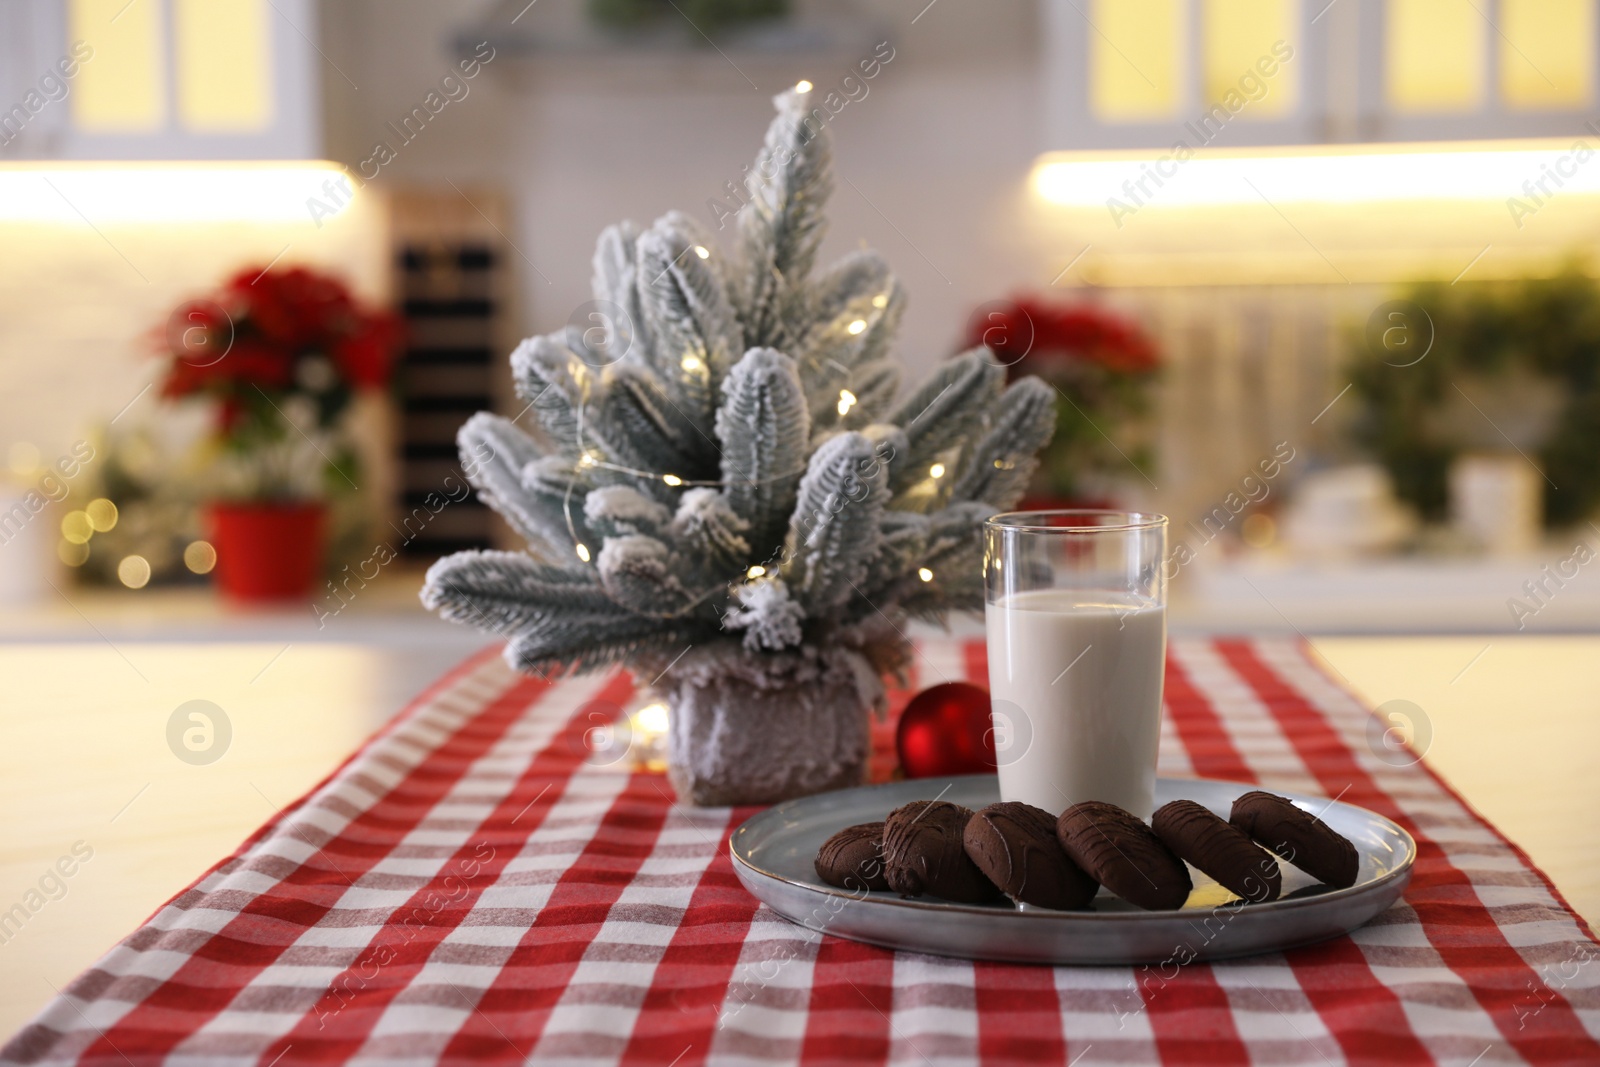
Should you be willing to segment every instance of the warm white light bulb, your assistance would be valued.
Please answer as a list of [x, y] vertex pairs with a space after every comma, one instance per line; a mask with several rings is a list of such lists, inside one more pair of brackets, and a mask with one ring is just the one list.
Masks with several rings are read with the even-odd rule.
[[78, 544], [88, 543], [94, 532], [93, 526], [86, 512], [81, 510], [75, 510], [64, 516], [60, 524], [60, 528], [62, 535], [69, 543]]
[[873, 297], [871, 302], [873, 307], [881, 309], [886, 307], [889, 299], [887, 293], [882, 293]]
[[747, 570], [747, 578], [758, 578], [765, 574], [765, 568], [761, 565], [753, 565]]
[[683, 480], [678, 476], [669, 473], [662, 476], [663, 482], [669, 486], [679, 486], [683, 484]]
[[693, 249], [695, 253], [700, 259], [704, 260], [710, 258], [710, 251], [702, 245], [694, 245]]
[[658, 736], [666, 733], [669, 725], [669, 709], [665, 703], [657, 701], [646, 705], [638, 709], [633, 716], [633, 727], [647, 735]]
[[795, 91], [802, 94], [811, 92], [814, 87], [812, 82], [803, 78], [795, 86]]
[[591, 558], [589, 550], [582, 542], [575, 545], [575, 551], [579, 559], [584, 562], [589, 562]]
[[119, 580], [127, 587], [131, 589], [139, 589], [148, 584], [151, 576], [151, 567], [148, 561], [143, 557], [135, 554], [124, 557], [118, 564], [117, 573]]
[[934, 479], [940, 479], [946, 472], [945, 464], [940, 463], [935, 463], [929, 467], [929, 475]]
[[216, 553], [214, 548], [210, 543], [203, 540], [197, 540], [186, 546], [182, 557], [185, 565], [192, 573], [203, 574], [209, 573], [216, 565]]
[[839, 399], [837, 407], [838, 415], [845, 416], [857, 401], [857, 397], [852, 392], [847, 389], [842, 389], [839, 394]]
[[690, 372], [698, 372], [704, 368], [703, 362], [696, 356], [690, 355], [683, 358], [680, 363], [683, 370]]
[[918, 577], [924, 582], [931, 582], [935, 576], [929, 568], [923, 567], [918, 569]]
[[858, 335], [866, 329], [867, 324], [864, 319], [856, 319], [847, 326], [847, 332], [852, 335]]
[[114, 528], [118, 520], [119, 513], [115, 503], [106, 498], [98, 498], [91, 501], [85, 506], [84, 511], [90, 524], [95, 532], [107, 532]]

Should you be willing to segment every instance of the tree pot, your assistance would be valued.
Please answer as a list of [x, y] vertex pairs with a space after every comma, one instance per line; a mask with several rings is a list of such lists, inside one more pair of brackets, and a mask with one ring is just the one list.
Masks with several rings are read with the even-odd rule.
[[779, 654], [745, 652], [736, 642], [692, 648], [653, 685], [669, 704], [668, 775], [681, 800], [698, 806], [765, 805], [803, 795], [859, 785], [865, 781], [870, 751], [870, 713], [884, 702], [884, 688], [878, 672], [860, 653], [846, 647], [806, 648]]
[[327, 523], [326, 506], [320, 502], [298, 503], [215, 503], [209, 509], [211, 540], [217, 554], [215, 577], [217, 588], [228, 598], [242, 603], [309, 598], [323, 572]]

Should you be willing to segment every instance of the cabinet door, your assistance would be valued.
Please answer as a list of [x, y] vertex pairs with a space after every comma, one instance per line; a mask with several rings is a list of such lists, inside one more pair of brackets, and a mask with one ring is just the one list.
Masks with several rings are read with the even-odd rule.
[[1236, 147], [1337, 142], [1462, 140], [1580, 134], [1595, 100], [1600, 32], [1597, 0], [1068, 0], [1043, 4], [1046, 148], [1100, 149]]
[[1594, 99], [1597, 39], [1596, 0], [1362, 0], [1361, 52], [1369, 58], [1361, 110], [1370, 117], [1371, 139], [1397, 141], [1532, 137], [1582, 132]]
[[308, 159], [320, 155], [320, 75], [314, 0], [0, 0], [0, 159]]
[[1045, 25], [1044, 84], [1048, 147], [1056, 149], [1101, 148], [1169, 148], [1181, 140], [1192, 148], [1300, 143], [1319, 139], [1328, 37], [1316, 6], [1297, 0], [1074, 0], [1041, 5]]

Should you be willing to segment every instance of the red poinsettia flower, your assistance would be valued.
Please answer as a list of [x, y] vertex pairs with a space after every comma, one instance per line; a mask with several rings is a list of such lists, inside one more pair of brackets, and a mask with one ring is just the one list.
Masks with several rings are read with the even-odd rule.
[[219, 381], [244, 387], [257, 386], [265, 390], [284, 390], [294, 382], [295, 354], [267, 339], [257, 336], [238, 337], [225, 357], [218, 361], [213, 368]]
[[392, 371], [392, 359], [397, 347], [401, 324], [391, 315], [373, 314], [362, 317], [357, 330], [337, 343], [332, 350], [333, 359], [341, 374], [357, 388], [376, 388], [386, 384]]
[[292, 267], [279, 271], [243, 270], [231, 279], [225, 288], [259, 331], [274, 342], [293, 348], [302, 348], [348, 333], [354, 328], [356, 313], [352, 299], [346, 287], [335, 278], [300, 267]]
[[1048, 302], [1039, 297], [1024, 294], [989, 310], [974, 321], [967, 340], [968, 345], [985, 344], [995, 351], [1014, 377], [1054, 362], [1080, 360], [1091, 362], [1121, 374], [1146, 374], [1158, 368], [1159, 358], [1153, 342], [1133, 323], [1093, 305]]
[[169, 398], [208, 394], [219, 402], [219, 428], [225, 437], [244, 431], [250, 418], [261, 418], [263, 393], [276, 406], [285, 397], [299, 393], [312, 397], [324, 425], [333, 425], [353, 390], [381, 388], [389, 381], [400, 332], [398, 319], [385, 312], [360, 306], [340, 279], [305, 267], [265, 268], [257, 266], [238, 271], [210, 298], [187, 303], [170, 317], [162, 342], [170, 360], [161, 390]]

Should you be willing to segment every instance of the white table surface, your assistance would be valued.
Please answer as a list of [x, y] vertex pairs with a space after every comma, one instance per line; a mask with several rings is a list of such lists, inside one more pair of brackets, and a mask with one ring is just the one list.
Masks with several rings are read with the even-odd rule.
[[[0, 1035], [14, 1031], [59, 988], [275, 812], [311, 787], [416, 692], [479, 644], [477, 637], [427, 626], [350, 627], [333, 641], [268, 618], [262, 627], [288, 626], [269, 640], [245, 640], [243, 629], [220, 628], [226, 640], [148, 640], [105, 622], [106, 637], [0, 642], [0, 730], [0, 912], [21, 900], [55, 861], [81, 840], [94, 854], [65, 883], [66, 893], [48, 902], [0, 946]], [[1600, 919], [1600, 777], [1593, 764], [1600, 747], [1600, 637], [1313, 638], [1316, 648], [1355, 689], [1375, 703], [1402, 697], [1424, 708], [1433, 729], [1429, 760], [1469, 801], [1526, 849], [1589, 920]], [[227, 755], [208, 766], [191, 766], [175, 758], [166, 741], [167, 720], [178, 704], [206, 699], [225, 709], [234, 733]]]
[[[22, 901], [54, 863], [80, 841], [94, 853], [65, 882], [65, 894], [49, 900], [19, 929], [0, 928], [0, 1036], [14, 1032], [58, 989], [278, 810], [310, 789], [413, 695], [469, 652], [459, 644], [353, 645], [273, 642], [153, 643], [118, 639], [114, 648], [106, 643], [0, 644], [0, 853], [0, 914]], [[167, 722], [178, 705], [199, 698], [222, 707], [232, 726], [231, 743], [219, 761], [201, 767], [181, 762], [167, 746]]]

